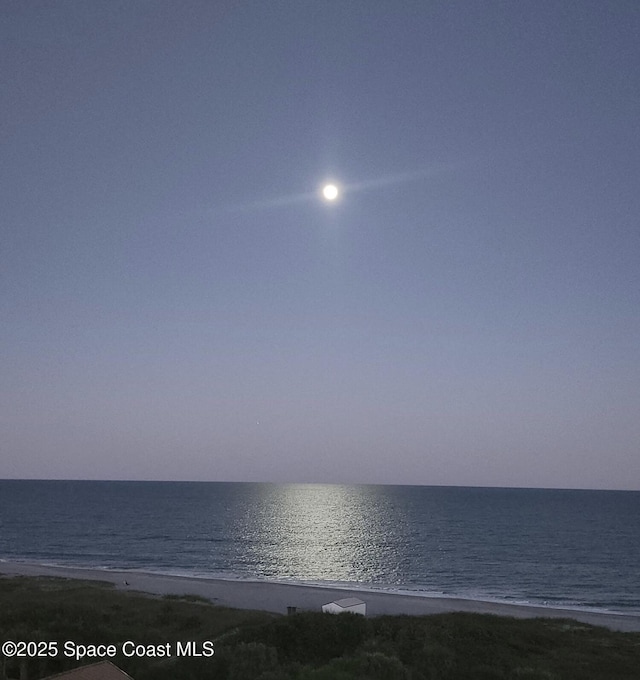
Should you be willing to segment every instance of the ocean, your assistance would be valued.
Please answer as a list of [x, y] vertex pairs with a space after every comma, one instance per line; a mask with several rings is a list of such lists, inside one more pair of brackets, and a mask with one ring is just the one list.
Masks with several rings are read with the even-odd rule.
[[640, 614], [640, 492], [406, 486], [242, 483], [0, 480], [0, 560], [107, 569], [124, 569], [180, 575], [317, 584], [416, 593]]

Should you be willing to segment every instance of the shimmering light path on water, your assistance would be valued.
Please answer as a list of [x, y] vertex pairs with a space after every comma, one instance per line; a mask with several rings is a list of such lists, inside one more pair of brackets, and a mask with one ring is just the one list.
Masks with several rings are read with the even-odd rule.
[[640, 560], [640, 492], [579, 491], [434, 487], [193, 483], [0, 481], [0, 558], [75, 565], [127, 568], [173, 573], [327, 583], [349, 583], [367, 587], [414, 589], [433, 593], [640, 612], [636, 570]]

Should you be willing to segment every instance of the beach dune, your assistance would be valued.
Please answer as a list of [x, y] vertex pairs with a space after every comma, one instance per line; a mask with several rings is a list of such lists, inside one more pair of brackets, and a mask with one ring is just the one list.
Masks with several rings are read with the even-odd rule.
[[387, 614], [425, 615], [452, 612], [471, 612], [523, 618], [563, 618], [620, 631], [640, 631], [640, 616], [615, 613], [589, 611], [456, 598], [436, 597], [419, 594], [329, 587], [264, 581], [232, 580], [166, 575], [135, 571], [124, 571], [53, 566], [18, 562], [0, 562], [0, 576], [42, 576], [111, 582], [118, 588], [158, 595], [193, 595], [203, 597], [218, 605], [235, 608], [259, 610], [285, 614], [288, 607], [294, 607], [299, 611], [321, 611], [322, 605], [340, 598], [356, 596], [366, 601], [367, 615], [372, 616]]

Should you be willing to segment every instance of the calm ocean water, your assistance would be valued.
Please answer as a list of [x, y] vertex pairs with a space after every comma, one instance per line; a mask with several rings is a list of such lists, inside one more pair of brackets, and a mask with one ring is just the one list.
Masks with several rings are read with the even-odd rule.
[[265, 579], [420, 591], [427, 593], [640, 613], [640, 492], [393, 486], [307, 485], [232, 483], [29, 481], [0, 480], [0, 559], [241, 579]]

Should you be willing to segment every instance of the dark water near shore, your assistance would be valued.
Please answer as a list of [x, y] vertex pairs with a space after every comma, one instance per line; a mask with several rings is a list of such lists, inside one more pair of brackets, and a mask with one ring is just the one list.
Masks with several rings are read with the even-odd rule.
[[26, 481], [0, 480], [0, 559], [78, 566], [130, 569], [188, 575], [306, 582], [421, 591], [436, 594], [640, 613], [640, 492], [351, 485], [291, 485], [234, 483]]

